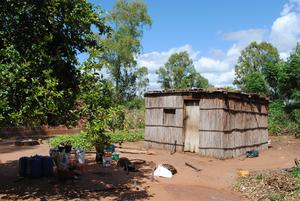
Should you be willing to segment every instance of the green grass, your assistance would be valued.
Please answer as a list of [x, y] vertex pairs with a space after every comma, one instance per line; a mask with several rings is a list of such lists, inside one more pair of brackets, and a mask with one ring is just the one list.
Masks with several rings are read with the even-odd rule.
[[294, 177], [298, 179], [298, 182], [294, 185], [294, 189], [293, 189], [296, 195], [300, 197], [300, 167], [294, 167], [291, 173], [290, 173], [292, 177]]
[[292, 176], [296, 178], [300, 178], [300, 167], [294, 167], [291, 173]]
[[256, 176], [256, 180], [260, 180], [258, 181], [263, 180], [263, 178], [264, 178], [262, 174], [260, 174]]
[[139, 141], [144, 139], [144, 130], [141, 130], [137, 131], [128, 131], [130, 132], [122, 131], [117, 131], [114, 133], [111, 132], [107, 134], [110, 136], [112, 144], [113, 143], [124, 142], [128, 141], [130, 142]]
[[[62, 135], [53, 137], [49, 139], [49, 143], [50, 147], [57, 147], [60, 143], [64, 142], [65, 143], [67, 142], [71, 144], [73, 148], [79, 148], [85, 150], [89, 150], [93, 148], [93, 146], [84, 132], [80, 132], [80, 133], [68, 135]], [[116, 131], [115, 133], [111, 132], [106, 133], [110, 138], [110, 142], [112, 143], [125, 142], [127, 141], [132, 142], [142, 140], [144, 139], [144, 130], [139, 130], [137, 131], [127, 131], [129, 132], [123, 131]]]

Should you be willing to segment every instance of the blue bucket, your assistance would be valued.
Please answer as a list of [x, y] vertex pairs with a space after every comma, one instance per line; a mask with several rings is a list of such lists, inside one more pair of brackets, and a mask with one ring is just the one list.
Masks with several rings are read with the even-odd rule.
[[24, 177], [28, 176], [28, 163], [29, 157], [22, 157], [20, 158], [19, 159], [19, 169], [18, 171], [20, 176]]
[[37, 178], [42, 176], [42, 161], [41, 156], [35, 156], [30, 158], [29, 157], [28, 163], [29, 161], [29, 174], [28, 176], [33, 178]]
[[44, 156], [40, 159], [42, 159], [42, 175], [47, 177], [52, 176], [54, 171], [53, 172], [53, 167], [54, 165], [52, 157], [46, 156]]

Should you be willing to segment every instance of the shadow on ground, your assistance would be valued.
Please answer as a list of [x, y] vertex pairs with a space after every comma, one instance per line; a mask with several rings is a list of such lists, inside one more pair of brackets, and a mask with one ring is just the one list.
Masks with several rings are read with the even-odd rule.
[[38, 198], [41, 200], [70, 200], [74, 199], [83, 200], [89, 200], [94, 199], [99, 200], [106, 199], [118, 201], [125, 200], [137, 200], [141, 199], [146, 200], [153, 196], [149, 194], [147, 185], [145, 187], [145, 182], [151, 178], [151, 167], [146, 163], [137, 167], [138, 171], [136, 172], [131, 172], [128, 174], [123, 170], [116, 167], [104, 168], [94, 162], [90, 162], [87, 166], [87, 171], [83, 174], [79, 180], [69, 180], [65, 182], [59, 181], [56, 176], [49, 178], [41, 178], [37, 179], [21, 178], [17, 177], [17, 169], [18, 165], [17, 161], [11, 161], [6, 163], [0, 164], [0, 200], [29, 200]]
[[11, 153], [21, 151], [32, 149], [35, 149], [35, 146], [15, 146], [14, 144], [14, 140], [6, 140], [2, 142], [0, 142], [0, 154], [9, 153]]

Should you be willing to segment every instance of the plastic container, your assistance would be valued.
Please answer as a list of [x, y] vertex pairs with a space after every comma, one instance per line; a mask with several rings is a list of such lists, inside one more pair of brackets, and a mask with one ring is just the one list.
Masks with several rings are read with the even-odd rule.
[[85, 152], [82, 150], [76, 150], [76, 156], [75, 154], [76, 160], [77, 162], [82, 165], [85, 163]]
[[111, 154], [105, 154], [103, 157], [103, 166], [106, 167], [110, 167], [111, 166], [112, 158]]
[[52, 157], [47, 156], [43, 156], [42, 158], [41, 156], [42, 164], [42, 175], [47, 177], [52, 176], [54, 171], [53, 172], [53, 167], [54, 165]]
[[41, 156], [36, 156], [29, 158], [29, 176], [33, 178], [37, 178], [42, 176], [42, 161]]
[[239, 176], [242, 177], [248, 177], [250, 173], [249, 172], [248, 170], [242, 170], [242, 169], [238, 171]]
[[114, 153], [115, 151], [115, 146], [116, 145], [113, 144], [109, 145], [106, 149], [107, 152]]
[[18, 171], [20, 176], [24, 177], [28, 176], [28, 165], [29, 157], [22, 157], [20, 158], [19, 159], [19, 169]]
[[119, 159], [119, 154], [117, 153], [113, 153], [112, 156], [112, 160], [118, 161]]

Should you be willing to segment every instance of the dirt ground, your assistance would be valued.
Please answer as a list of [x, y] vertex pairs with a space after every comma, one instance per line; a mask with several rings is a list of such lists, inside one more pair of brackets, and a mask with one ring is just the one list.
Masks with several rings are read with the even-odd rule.
[[[29, 147], [15, 147], [11, 141], [4, 141], [0, 142], [0, 200], [171, 200], [180, 200], [192, 201], [196, 200], [211, 201], [231, 201], [246, 200], [232, 190], [232, 186], [238, 175], [237, 173], [238, 169], [258, 170], [288, 168], [294, 166], [294, 158], [300, 158], [300, 140], [297, 140], [290, 136], [283, 136], [281, 137], [271, 137], [272, 143], [272, 147], [265, 151], [261, 152], [259, 158], [240, 160], [244, 157], [226, 160], [220, 160], [198, 156], [192, 153], [182, 153], [178, 152], [172, 155], [168, 151], [158, 150], [150, 150], [155, 153], [154, 155], [134, 154], [121, 154], [121, 157], [127, 157], [130, 159], [142, 159], [147, 162], [138, 166], [138, 172], [131, 172], [127, 174], [123, 170], [116, 167], [104, 168], [94, 162], [94, 155], [88, 155], [87, 170], [79, 180], [63, 182], [58, 181], [56, 177], [36, 179], [20, 179], [17, 175], [17, 161], [20, 156], [29, 156], [37, 154], [42, 155], [48, 155], [49, 147], [45, 144]], [[178, 172], [172, 179], [160, 178], [155, 177], [152, 181], [152, 170], [153, 164], [157, 164], [166, 163], [173, 165]], [[136, 142], [134, 143], [125, 143], [124, 146], [136, 147], [138, 148], [143, 147], [143, 142]], [[185, 165], [185, 161], [201, 169], [201, 171], [197, 172]]]

